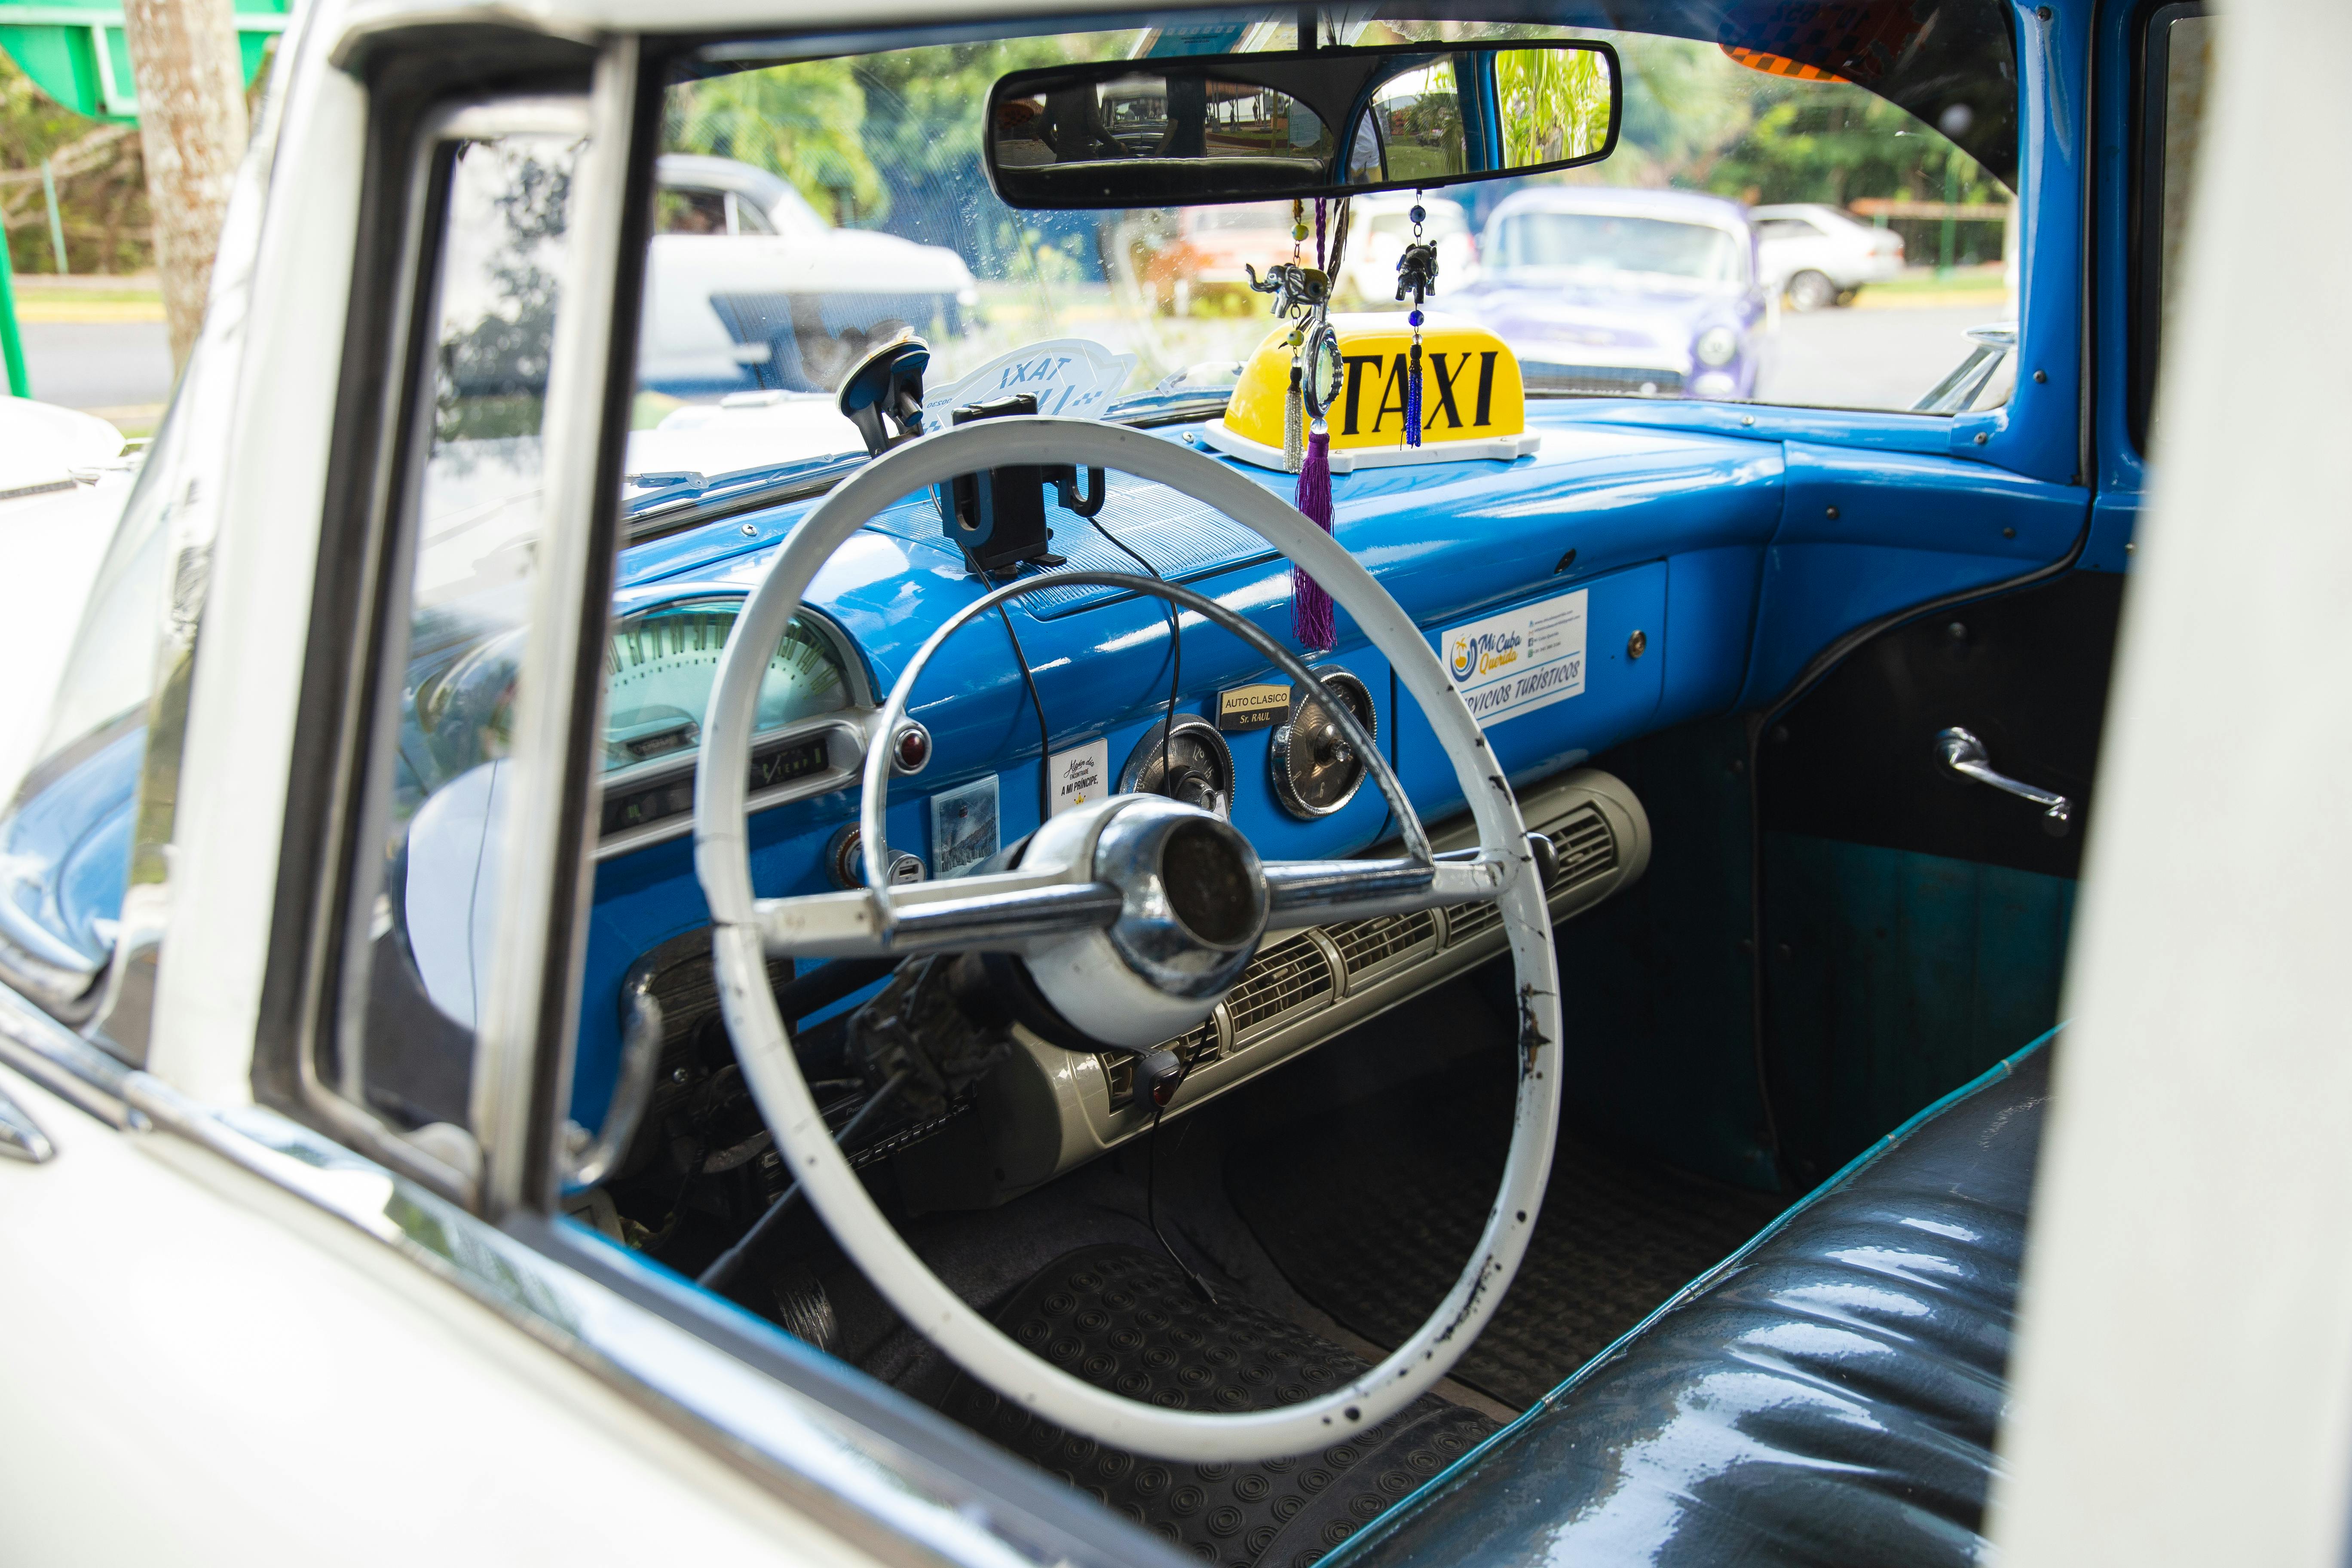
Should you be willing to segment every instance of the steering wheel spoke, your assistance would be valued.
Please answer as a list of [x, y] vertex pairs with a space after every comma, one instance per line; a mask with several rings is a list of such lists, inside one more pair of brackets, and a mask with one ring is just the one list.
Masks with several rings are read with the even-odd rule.
[[1512, 868], [1503, 856], [1477, 853], [1470, 857], [1445, 857], [1428, 862], [1408, 858], [1270, 862], [1265, 867], [1270, 906], [1268, 931], [1296, 929], [1341, 920], [1360, 919], [1496, 898]]
[[771, 954], [827, 958], [905, 956], [968, 950], [1021, 951], [1034, 942], [1109, 925], [1121, 910], [1121, 893], [1108, 883], [1071, 880], [1066, 873], [1013, 871], [910, 885], [758, 901], [755, 910], [764, 946]]

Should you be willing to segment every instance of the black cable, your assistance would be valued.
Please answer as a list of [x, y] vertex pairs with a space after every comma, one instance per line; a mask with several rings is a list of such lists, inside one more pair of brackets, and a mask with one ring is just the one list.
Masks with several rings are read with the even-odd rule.
[[1039, 783], [1040, 826], [1051, 818], [1051, 761], [1050, 734], [1038, 689], [1016, 632], [1010, 619], [1005, 602], [1000, 602], [996, 607], [1010, 639], [1034, 708], [1036, 713], [1041, 743]]
[[[1163, 721], [1161, 753], [1162, 770], [1162, 792], [1172, 794], [1171, 766], [1170, 757], [1171, 738], [1181, 689], [1181, 612], [1173, 601], [1163, 601], [1171, 626], [1171, 678], [1166, 714]], [[1109, 531], [1097, 518], [1090, 517], [1087, 520], [1108, 542], [1133, 560], [1157, 580], [1166, 582], [1165, 577], [1143, 556]]]
[[[793, 1206], [803, 1188], [797, 1181], [782, 1193], [738, 1242], [717, 1258], [697, 1279], [698, 1286], [723, 1294], [751, 1252], [772, 1232], [783, 1215]], [[904, 1069], [890, 1076], [835, 1137], [835, 1144], [845, 1147], [869, 1124], [874, 1116], [905, 1082], [908, 1075]]]
[[[1147, 1224], [1169, 1258], [1188, 1279], [1205, 1303], [1213, 1307], [1220, 1304], [1215, 1294], [1206, 1281], [1178, 1255], [1158, 1223], [1156, 1212], [1157, 1134], [1167, 1107], [1159, 1103], [1147, 1133], [1146, 1149], [1147, 1169]], [[1189, 1053], [1184, 1057], [1182, 1071], [1169, 1090], [1168, 1099], [1171, 1103], [1189, 1074], [1192, 1063]]]

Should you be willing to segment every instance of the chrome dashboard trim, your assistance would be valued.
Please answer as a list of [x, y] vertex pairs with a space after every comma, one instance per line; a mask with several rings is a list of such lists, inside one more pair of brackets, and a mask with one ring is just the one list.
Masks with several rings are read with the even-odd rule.
[[87, 1045], [10, 988], [0, 985], [0, 1060], [119, 1130], [169, 1132], [198, 1145], [388, 1247], [673, 1426], [867, 1552], [912, 1568], [1181, 1568], [1192, 1559], [993, 1450], [916, 1403], [734, 1308], [653, 1273], [622, 1289], [615, 1260], [589, 1258], [598, 1246], [535, 1214], [519, 1214], [511, 1230], [495, 1226], [414, 1182], [265, 1107], [211, 1108]]

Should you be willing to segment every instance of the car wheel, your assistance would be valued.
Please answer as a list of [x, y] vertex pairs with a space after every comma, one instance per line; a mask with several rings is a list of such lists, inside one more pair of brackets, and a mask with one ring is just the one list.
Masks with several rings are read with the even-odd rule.
[[1826, 308], [1834, 301], [1838, 290], [1826, 276], [1816, 270], [1808, 269], [1795, 274], [1790, 280], [1787, 290], [1790, 308], [1801, 313], [1808, 313]]

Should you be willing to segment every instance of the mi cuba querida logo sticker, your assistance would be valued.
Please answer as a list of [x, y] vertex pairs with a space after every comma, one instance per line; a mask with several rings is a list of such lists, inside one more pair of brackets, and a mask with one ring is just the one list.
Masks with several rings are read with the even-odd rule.
[[1490, 616], [1442, 633], [1437, 648], [1455, 685], [1482, 728], [1580, 694], [1584, 691], [1588, 590], [1580, 590]]

